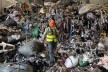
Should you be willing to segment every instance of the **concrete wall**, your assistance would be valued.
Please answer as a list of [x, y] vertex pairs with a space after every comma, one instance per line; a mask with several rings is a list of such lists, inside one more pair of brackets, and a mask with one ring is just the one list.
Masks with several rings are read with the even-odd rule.
[[14, 5], [18, 2], [14, 0], [0, 0], [0, 11], [1, 11], [5, 8], [6, 8], [11, 5]]
[[4, 8], [12, 4], [13, 3], [8, 2], [10, 1], [4, 0], [0, 0], [0, 11], [4, 10], [2, 9]]
[[103, 5], [108, 6], [108, 0], [90, 0], [90, 3], [95, 4], [99, 4], [105, 6]]

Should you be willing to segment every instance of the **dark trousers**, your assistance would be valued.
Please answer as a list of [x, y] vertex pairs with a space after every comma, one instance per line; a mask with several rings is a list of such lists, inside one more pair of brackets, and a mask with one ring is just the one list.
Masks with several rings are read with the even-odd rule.
[[56, 42], [48, 42], [48, 48], [49, 54], [50, 62], [54, 61], [54, 51], [56, 48]]

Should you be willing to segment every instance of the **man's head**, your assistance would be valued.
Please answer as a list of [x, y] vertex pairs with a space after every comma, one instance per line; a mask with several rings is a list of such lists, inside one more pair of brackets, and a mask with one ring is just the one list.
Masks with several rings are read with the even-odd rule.
[[49, 22], [49, 26], [52, 27], [56, 26], [55, 25], [55, 21], [51, 19]]

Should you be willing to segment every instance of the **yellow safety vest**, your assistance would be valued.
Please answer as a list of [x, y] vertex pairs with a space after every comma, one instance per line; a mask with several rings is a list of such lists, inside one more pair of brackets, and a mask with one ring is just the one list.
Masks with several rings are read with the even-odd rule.
[[48, 29], [46, 36], [46, 41], [49, 42], [57, 42], [56, 35], [56, 29], [55, 28], [51, 30], [51, 28], [49, 26]]

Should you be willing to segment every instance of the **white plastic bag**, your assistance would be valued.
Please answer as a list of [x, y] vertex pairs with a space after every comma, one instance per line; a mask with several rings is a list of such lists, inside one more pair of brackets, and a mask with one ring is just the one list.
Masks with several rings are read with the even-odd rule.
[[74, 56], [70, 56], [70, 57], [66, 59], [65, 64], [66, 68], [71, 68], [77, 66], [78, 62], [78, 58], [77, 57], [75, 58]]

